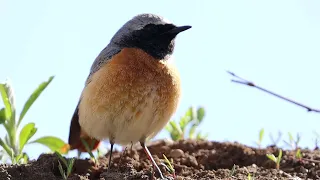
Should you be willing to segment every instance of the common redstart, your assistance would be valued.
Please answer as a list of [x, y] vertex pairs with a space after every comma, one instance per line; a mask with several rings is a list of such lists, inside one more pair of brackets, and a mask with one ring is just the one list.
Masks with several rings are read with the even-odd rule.
[[145, 143], [146, 139], [154, 137], [165, 126], [177, 109], [181, 93], [180, 78], [177, 70], [171, 61], [175, 45], [175, 38], [181, 32], [191, 28], [191, 26], [176, 26], [158, 15], [152, 14], [139, 14], [124, 24], [116, 33], [112, 38], [110, 42], [100, 53], [93, 63], [77, 106], [72, 117], [70, 128], [69, 140], [70, 150], [76, 149], [81, 152], [86, 152], [81, 138], [89, 144], [93, 144], [92, 150], [96, 149], [102, 140], [108, 139], [111, 145], [108, 169], [111, 164], [112, 151], [114, 144], [124, 145], [139, 142], [150, 160], [159, 173], [162, 179], [164, 178], [159, 168], [152, 157]]

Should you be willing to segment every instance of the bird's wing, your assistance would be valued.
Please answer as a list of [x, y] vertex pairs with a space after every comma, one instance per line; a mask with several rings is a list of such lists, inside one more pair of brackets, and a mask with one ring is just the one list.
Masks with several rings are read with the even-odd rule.
[[[77, 105], [72, 117], [70, 126], [68, 143], [70, 146], [70, 150], [75, 149], [77, 149], [83, 152], [87, 152], [81, 140], [81, 138], [86, 141], [88, 145], [92, 146], [92, 150], [96, 149], [99, 145], [100, 141], [90, 137], [84, 132], [81, 129], [79, 122], [79, 106], [81, 99], [80, 99]], [[90, 70], [90, 74], [89, 74], [87, 79], [85, 85], [88, 85], [90, 82], [91, 76], [100, 69], [101, 65], [102, 66], [110, 60], [114, 55], [118, 54], [121, 50], [118, 46], [111, 44], [110, 44], [104, 48], [100, 53], [93, 63]]]

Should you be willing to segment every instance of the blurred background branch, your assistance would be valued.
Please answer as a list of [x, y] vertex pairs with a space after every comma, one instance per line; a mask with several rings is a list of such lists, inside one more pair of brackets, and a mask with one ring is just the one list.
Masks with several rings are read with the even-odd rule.
[[300, 103], [296, 101], [290, 99], [286, 97], [280, 95], [264, 88], [257, 85], [251, 81], [245, 79], [241, 77], [230, 71], [227, 71], [230, 75], [238, 79], [238, 80], [233, 79], [231, 80], [232, 82], [240, 84], [245, 85], [256, 88], [267, 93], [277, 97], [281, 99], [294, 104], [303, 108], [307, 109], [308, 112], [313, 112], [320, 113], [320, 111], [319, 109], [315, 109]]

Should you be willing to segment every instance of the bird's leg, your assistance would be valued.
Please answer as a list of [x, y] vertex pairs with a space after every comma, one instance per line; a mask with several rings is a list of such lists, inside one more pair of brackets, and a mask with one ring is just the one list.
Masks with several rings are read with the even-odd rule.
[[148, 157], [148, 158], [152, 163], [154, 168], [157, 169], [158, 172], [161, 178], [161, 179], [165, 179], [160, 169], [157, 165], [150, 152], [144, 142], [140, 142], [140, 143]]
[[112, 155], [114, 143], [111, 141], [110, 142], [111, 145], [109, 157], [108, 170], [111, 169], [111, 165]]

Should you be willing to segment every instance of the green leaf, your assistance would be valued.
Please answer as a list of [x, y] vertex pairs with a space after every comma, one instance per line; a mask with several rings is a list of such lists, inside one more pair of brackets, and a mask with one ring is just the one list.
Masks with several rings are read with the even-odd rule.
[[266, 154], [266, 155], [268, 158], [276, 163], [277, 162], [277, 158], [272, 154]]
[[74, 165], [75, 159], [73, 158], [68, 161], [67, 171], [67, 175], [68, 177], [71, 173]]
[[67, 179], [66, 175], [60, 162], [61, 161], [58, 161], [59, 165], [58, 166], [61, 176], [62, 174], [63, 179]]
[[23, 153], [23, 158], [22, 156], [23, 162], [24, 163], [28, 163], [29, 159], [29, 156], [25, 153]]
[[0, 86], [0, 93], [2, 97], [3, 102], [5, 106], [5, 110], [6, 118], [7, 120], [11, 120], [12, 123], [15, 122], [15, 109], [14, 94], [13, 89], [11, 85], [10, 80], [8, 80], [4, 83], [1, 83]]
[[8, 146], [12, 146], [10, 145], [10, 141], [8, 135], [9, 134], [5, 135], [5, 139], [4, 137], [5, 142]]
[[6, 117], [5, 110], [3, 107], [1, 110], [0, 108], [0, 124], [2, 124], [6, 121]]
[[198, 140], [203, 139], [201, 132], [198, 132], [196, 138]]
[[182, 132], [184, 132], [185, 129], [187, 124], [187, 118], [186, 117], [182, 117], [179, 122], [179, 126], [180, 126]]
[[192, 139], [194, 138], [194, 134], [197, 126], [196, 124], [193, 124], [189, 131], [189, 138]]
[[169, 166], [170, 173], [174, 173], [175, 171], [175, 170], [172, 165], [171, 163], [165, 155], [163, 153], [163, 156], [165, 159], [166, 164], [170, 165]]
[[282, 156], [282, 150], [280, 148], [279, 153], [279, 155], [278, 155], [276, 163], [279, 164], [280, 164], [280, 163]]
[[201, 107], [202, 108], [198, 108], [197, 113], [197, 118], [199, 123], [201, 123], [204, 118], [205, 114], [205, 109]]
[[190, 107], [186, 112], [184, 117], [186, 118], [186, 124], [187, 124], [193, 120], [194, 118], [193, 107]]
[[181, 139], [181, 138], [180, 134], [176, 131], [174, 131], [170, 133], [171, 138], [173, 141], [177, 141], [177, 140]]
[[296, 158], [301, 159], [302, 157], [301, 150], [299, 148], [296, 152]]
[[29, 123], [25, 125], [20, 132], [19, 144], [19, 148], [20, 152], [21, 153], [25, 145], [34, 134], [36, 133], [37, 129], [36, 127], [35, 129], [35, 123]]
[[165, 126], [165, 128], [168, 132], [172, 132], [173, 129], [172, 128], [170, 125], [171, 124], [169, 124]]
[[263, 127], [260, 131], [259, 136], [259, 142], [261, 143], [263, 139], [264, 134], [264, 130]]
[[6, 151], [7, 155], [9, 155], [10, 157], [12, 150], [0, 137], [0, 146], [2, 146], [2, 148]]
[[98, 162], [92, 152], [92, 149], [86, 141], [82, 138], [79, 139], [81, 140], [83, 145], [84, 145], [86, 150], [89, 154], [90, 156], [94, 161], [96, 164]]
[[37, 89], [34, 90], [36, 91], [34, 91], [26, 102], [20, 114], [19, 120], [18, 123], [18, 127], [19, 125], [27, 112], [32, 105], [35, 101], [40, 95], [43, 91], [50, 83], [53, 80], [54, 76], [51, 76], [48, 81], [46, 81], [40, 84]]
[[63, 147], [67, 144], [64, 141], [59, 138], [51, 136], [44, 136], [46, 137], [42, 137], [27, 144], [36, 143], [38, 143], [43, 145], [47, 147], [52, 151], [56, 151], [62, 154], [68, 153], [62, 149], [64, 149]]
[[180, 135], [182, 132], [180, 128], [181, 127], [178, 127], [175, 121], [171, 121], [169, 122], [172, 127], [174, 131], [177, 131]]
[[67, 168], [68, 165], [67, 160], [58, 152], [56, 150], [55, 153]]

